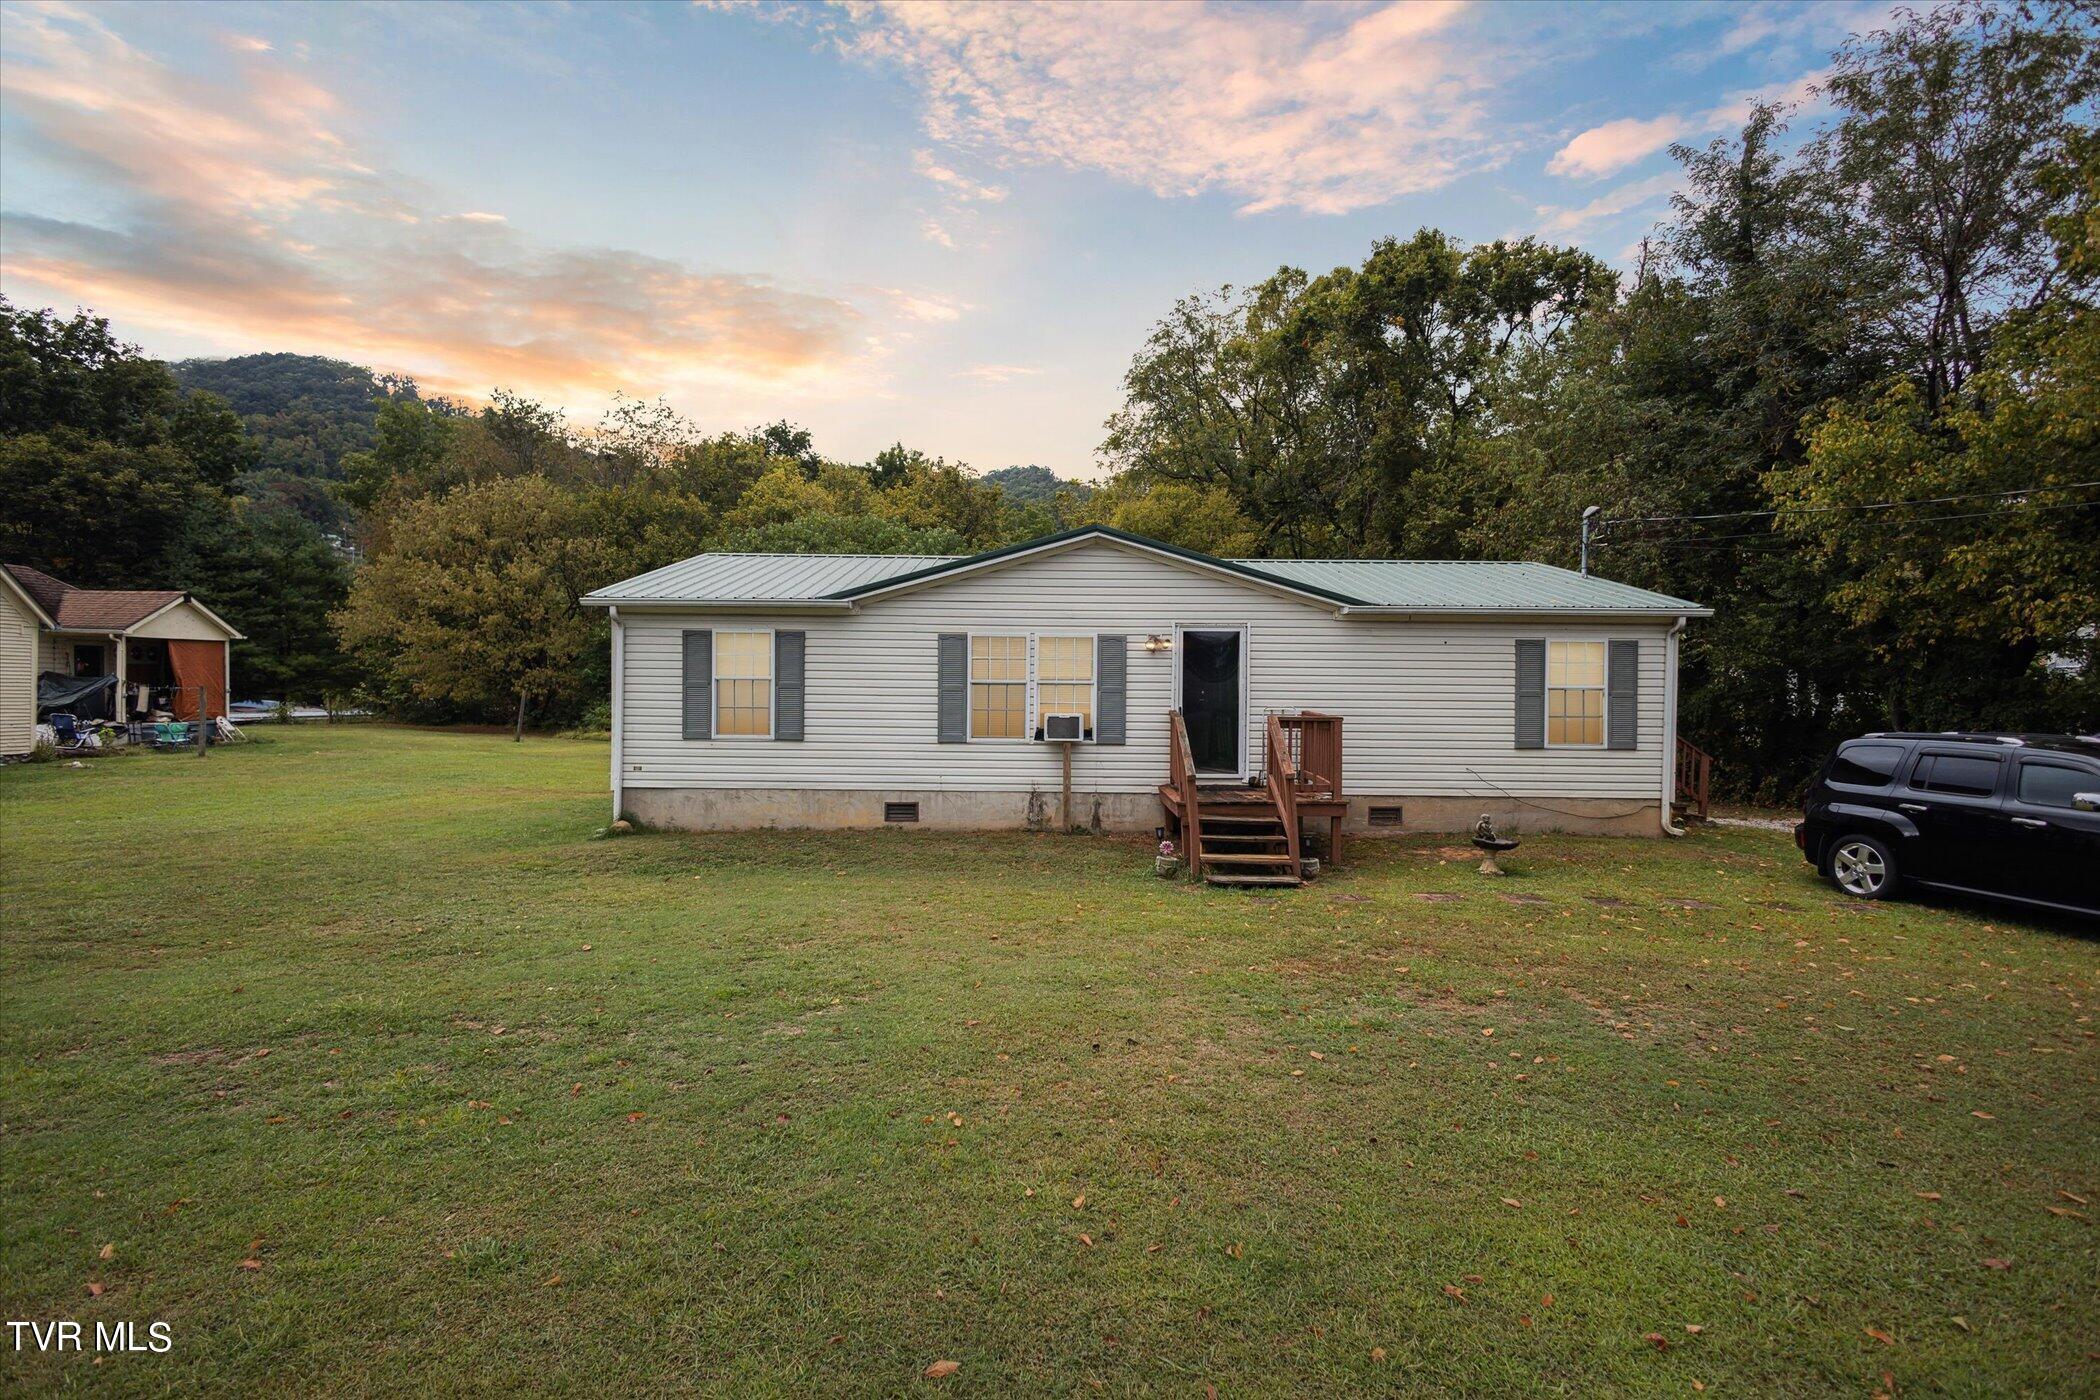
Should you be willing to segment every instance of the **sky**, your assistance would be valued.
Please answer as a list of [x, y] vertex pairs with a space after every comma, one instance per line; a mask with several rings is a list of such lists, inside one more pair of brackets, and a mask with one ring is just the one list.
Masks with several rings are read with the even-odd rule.
[[1725, 136], [1759, 96], [1799, 102], [1801, 128], [1817, 120], [1816, 82], [1833, 47], [1886, 14], [1883, 3], [1631, 4], [889, 4], [37, 4], [0, 0], [0, 291], [19, 306], [88, 307], [149, 353], [167, 359], [280, 351], [329, 355], [415, 377], [426, 389], [478, 402], [499, 386], [555, 403], [588, 428], [617, 394], [664, 399], [710, 433], [788, 418], [811, 429], [826, 456], [861, 461], [895, 441], [984, 470], [1025, 462], [1088, 479], [1132, 356], [1178, 298], [1299, 266], [1315, 273], [1361, 261], [1376, 240], [1433, 225], [1471, 242], [1533, 235], [1625, 264], [1678, 185], [1668, 146]]

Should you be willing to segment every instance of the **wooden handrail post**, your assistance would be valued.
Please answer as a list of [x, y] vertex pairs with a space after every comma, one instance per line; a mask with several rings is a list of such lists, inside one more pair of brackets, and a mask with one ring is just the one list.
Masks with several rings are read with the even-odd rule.
[[1301, 872], [1301, 853], [1295, 783], [1289, 771], [1282, 724], [1279, 717], [1271, 713], [1267, 720], [1265, 752], [1265, 774], [1268, 791], [1284, 830], [1290, 873], [1295, 879]]

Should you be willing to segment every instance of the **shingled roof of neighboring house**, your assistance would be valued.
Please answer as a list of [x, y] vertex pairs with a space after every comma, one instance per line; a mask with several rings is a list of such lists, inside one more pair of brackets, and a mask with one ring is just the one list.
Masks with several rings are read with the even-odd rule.
[[110, 590], [77, 588], [27, 565], [4, 565], [11, 576], [61, 630], [122, 632], [190, 596], [181, 590]]

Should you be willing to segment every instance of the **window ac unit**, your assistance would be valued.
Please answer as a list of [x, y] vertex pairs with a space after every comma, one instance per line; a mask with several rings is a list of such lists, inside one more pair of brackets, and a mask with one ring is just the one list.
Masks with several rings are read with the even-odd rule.
[[1047, 713], [1042, 716], [1043, 726], [1043, 737], [1046, 742], [1082, 742], [1084, 738], [1084, 717], [1077, 713]]

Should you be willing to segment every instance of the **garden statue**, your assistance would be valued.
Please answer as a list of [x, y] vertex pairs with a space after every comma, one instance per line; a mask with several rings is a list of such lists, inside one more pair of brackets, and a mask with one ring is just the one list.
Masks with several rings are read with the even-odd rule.
[[1481, 874], [1499, 876], [1505, 873], [1496, 862], [1496, 855], [1517, 849], [1519, 843], [1516, 839], [1499, 836], [1489, 815], [1483, 813], [1474, 829], [1473, 844], [1483, 852], [1484, 858], [1479, 868]]

